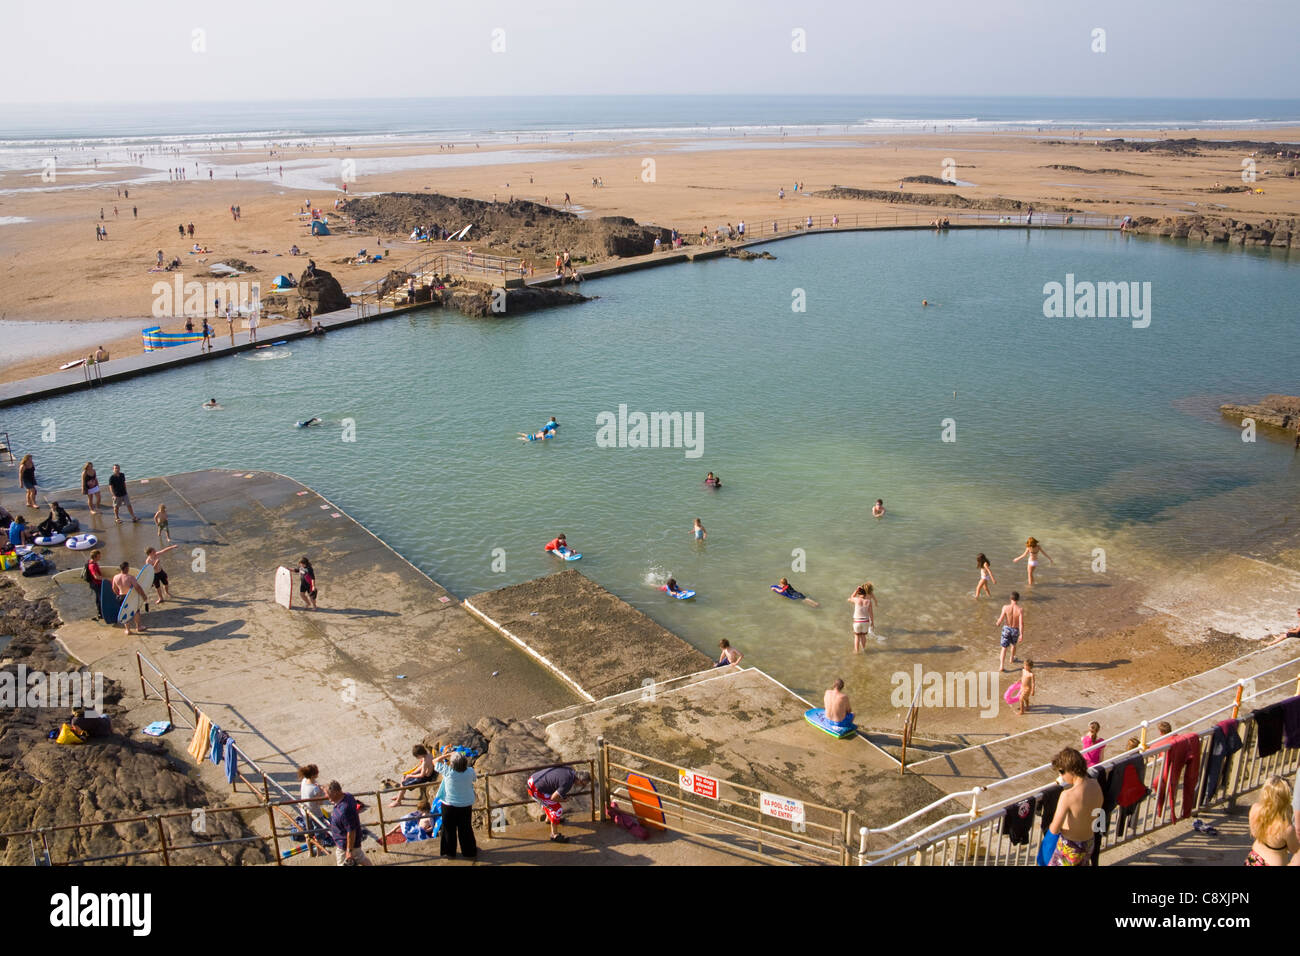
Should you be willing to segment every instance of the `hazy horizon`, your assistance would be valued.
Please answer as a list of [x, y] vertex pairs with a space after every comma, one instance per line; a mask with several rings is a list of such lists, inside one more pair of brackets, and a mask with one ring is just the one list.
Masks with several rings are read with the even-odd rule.
[[137, 2], [109, 8], [86, 0], [67, 0], [55, 18], [42, 8], [22, 3], [8, 10], [10, 46], [0, 67], [0, 103], [7, 105], [204, 102], [315, 101], [387, 98], [592, 95], [718, 95], [806, 95], [1220, 99], [1286, 99], [1259, 94], [1294, 87], [1291, 63], [1300, 26], [1300, 5], [1261, 0], [1225, 12], [1207, 0], [1136, 5], [1118, 0], [1099, 0], [1085, 10], [1024, 6], [1014, 0], [987, 0], [979, 5], [943, 0], [902, 10], [847, 3], [792, 8], [770, 0], [650, 6], [565, 0], [540, 8], [513, 0], [454, 9], [430, 8], [411, 0], [374, 0], [360, 8], [343, 0], [322, 0], [307, 10], [234, 0], [216, 8], [189, 3], [160, 7]]

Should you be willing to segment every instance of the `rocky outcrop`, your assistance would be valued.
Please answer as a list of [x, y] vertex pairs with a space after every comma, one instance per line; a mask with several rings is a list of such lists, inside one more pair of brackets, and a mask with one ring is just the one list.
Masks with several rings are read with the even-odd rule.
[[[52, 707], [0, 707], [0, 832], [222, 805], [228, 797], [209, 790], [193, 777], [194, 769], [172, 757], [166, 746], [149, 738], [139, 739], [118, 705], [123, 693], [120, 685], [104, 680], [104, 712], [112, 718], [115, 734], [78, 746], [57, 745], [46, 735], [59, 727], [68, 714]], [[14, 636], [0, 654], [0, 668], [16, 677], [20, 663], [30, 672], [74, 672], [82, 668], [70, 662], [49, 632], [61, 623], [47, 600], [28, 602], [13, 581], [0, 578], [0, 633]], [[157, 824], [146, 822], [48, 834], [54, 862], [158, 847]], [[166, 823], [170, 843], [214, 842], [253, 835], [235, 815], [207, 813], [203, 833], [193, 833], [189, 815]], [[223, 845], [176, 853], [173, 863], [250, 865], [270, 861], [270, 852], [256, 843]], [[43, 859], [40, 839], [0, 841], [0, 864], [29, 865]], [[158, 856], [142, 856], [119, 861], [131, 864], [159, 865]]]
[[1107, 174], [1111, 175], [1142, 176], [1147, 175], [1119, 168], [1104, 168], [1092, 169], [1066, 164], [1048, 164], [1041, 168], [1081, 174], [1098, 175]]
[[1167, 153], [1179, 156], [1199, 156], [1202, 151], [1229, 151], [1269, 159], [1292, 159], [1300, 157], [1300, 151], [1295, 144], [1239, 140], [1206, 140], [1194, 138], [1131, 141], [1120, 138], [1099, 142], [1097, 146], [1108, 151], [1127, 151], [1147, 153]]
[[[441, 745], [461, 745], [477, 750], [480, 755], [473, 765], [478, 775], [497, 773], [518, 768], [544, 767], [565, 759], [547, 744], [544, 725], [534, 719], [507, 721], [494, 717], [484, 717], [473, 725], [466, 724], [441, 729], [426, 736], [423, 742], [429, 749]], [[510, 774], [491, 780], [493, 804], [530, 800], [525, 784], [529, 774]], [[506, 809], [506, 824], [545, 819], [539, 805], [532, 803], [525, 806]], [[590, 805], [584, 801], [578, 806], [588, 810]], [[566, 812], [578, 809], [566, 803]], [[478, 784], [479, 793], [483, 795], [483, 784]]]
[[902, 178], [902, 182], [907, 183], [912, 183], [924, 185], [951, 186], [955, 186], [957, 183], [930, 175], [917, 175]]
[[1243, 418], [1252, 418], [1258, 427], [1269, 428], [1300, 435], [1300, 397], [1283, 395], [1267, 395], [1255, 404], [1225, 404], [1220, 406], [1221, 413], [1226, 417], [1240, 422]]
[[309, 275], [305, 270], [297, 286], [300, 296], [310, 304], [313, 316], [317, 316], [349, 308], [352, 301], [343, 291], [338, 281], [328, 272], [317, 269]]
[[1300, 219], [1266, 219], [1259, 223], [1251, 223], [1230, 218], [1195, 215], [1189, 216], [1156, 218], [1139, 216], [1132, 221], [1131, 231], [1140, 234], [1187, 239], [1191, 241], [1215, 242], [1246, 246], [1270, 246], [1280, 248], [1300, 248]]
[[493, 202], [434, 194], [395, 193], [349, 200], [343, 211], [354, 220], [354, 228], [361, 233], [407, 235], [416, 227], [440, 226], [452, 232], [471, 224], [468, 239], [475, 244], [490, 247], [495, 253], [528, 259], [540, 270], [549, 267], [556, 253], [569, 250], [572, 262], [581, 263], [653, 253], [656, 237], [666, 247], [671, 241], [671, 230], [642, 224], [626, 217], [581, 218], [577, 214], [527, 200]]
[[951, 208], [997, 211], [1026, 212], [1031, 206], [1037, 210], [1072, 213], [1080, 211], [1072, 208], [1041, 203], [1034, 203], [999, 197], [987, 199], [972, 199], [955, 194], [930, 194], [881, 189], [863, 189], [835, 186], [830, 189], [811, 193], [817, 197], [822, 198], [879, 201], [912, 205], [937, 206]]
[[[473, 317], [507, 316], [555, 306], [589, 301], [588, 297], [575, 292], [557, 288], [546, 288], [529, 286], [500, 290], [489, 286], [476, 284], [459, 284], [434, 291], [434, 302]], [[504, 291], [504, 298], [499, 297]], [[500, 301], [500, 306], [493, 308]]]
[[726, 257], [733, 258], [743, 261], [750, 261], [759, 259], [774, 260], [777, 258], [769, 252], [763, 251], [757, 253], [741, 248], [739, 249], [729, 249], [725, 254]]

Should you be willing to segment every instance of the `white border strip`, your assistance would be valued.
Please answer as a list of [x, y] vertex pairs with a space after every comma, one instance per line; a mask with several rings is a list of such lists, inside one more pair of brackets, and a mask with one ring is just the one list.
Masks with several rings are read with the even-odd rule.
[[589, 703], [595, 703], [596, 699], [563, 671], [507, 629], [472, 605], [469, 600], [463, 600], [460, 605], [466, 610], [485, 624], [511, 641], [539, 662], [568, 685]]

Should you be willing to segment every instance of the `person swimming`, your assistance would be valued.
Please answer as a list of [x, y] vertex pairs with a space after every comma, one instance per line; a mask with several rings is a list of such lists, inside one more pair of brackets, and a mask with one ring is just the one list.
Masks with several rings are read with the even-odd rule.
[[882, 499], [877, 499], [872, 509], [873, 516], [878, 519], [885, 515], [885, 508]]
[[223, 406], [220, 406], [215, 398], [211, 398], [208, 402], [204, 403], [202, 407], [209, 409], [219, 409]]
[[548, 422], [541, 428], [541, 433], [549, 432], [554, 433], [558, 427], [558, 423], [555, 417], [553, 415]]
[[520, 440], [530, 441], [546, 440], [554, 437], [555, 433], [553, 430], [548, 430], [544, 429], [536, 433], [519, 433]]
[[695, 518], [694, 525], [692, 531], [693, 535], [696, 540], [704, 540], [707, 536], [707, 532], [703, 526], [700, 518]]
[[669, 594], [675, 596], [681, 594], [683, 590], [680, 587], [674, 578], [669, 577], [663, 589]]
[[709, 472], [704, 482], [707, 487], [718, 488], [722, 486], [719, 478], [715, 477], [714, 473]]
[[296, 422], [296, 427], [300, 428], [304, 428], [316, 425], [322, 425], [324, 424], [323, 420], [318, 417], [314, 417], [310, 419]]

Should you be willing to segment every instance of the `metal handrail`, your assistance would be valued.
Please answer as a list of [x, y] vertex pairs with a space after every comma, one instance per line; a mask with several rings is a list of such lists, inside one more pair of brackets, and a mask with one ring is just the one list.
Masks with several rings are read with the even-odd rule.
[[[956, 820], [966, 820], [968, 825], [978, 819], [984, 820], [980, 813], [997, 815], [1010, 806], [1037, 795], [1043, 790], [1039, 786], [1014, 796], [1002, 799], [981, 811], [978, 807], [978, 796], [989, 788], [980, 787], [950, 795], [946, 799], [962, 796], [973, 796], [972, 805], [969, 811], [959, 814], [952, 814], [915, 832], [904, 840], [876, 853], [891, 858], [917, 845], [919, 840], [934, 830]], [[1145, 742], [1145, 731], [1148, 721], [1143, 722], [1143, 737], [1138, 748], [1127, 750], [1100, 763], [1106, 770], [1134, 754], [1149, 755], [1163, 755], [1172, 746], [1172, 738], [1184, 733], [1195, 723], [1218, 716], [1235, 704], [1220, 708], [1172, 730], [1166, 736], [1169, 742], [1148, 747]], [[867, 855], [866, 842], [871, 833], [885, 833], [910, 820], [914, 819], [943, 802], [941, 799], [925, 810], [919, 811], [885, 828], [871, 829], [864, 826], [860, 832], [860, 855]], [[1052, 768], [1049, 763], [993, 784], [997, 786], [1032, 774], [1041, 773]], [[1257, 698], [1291, 684], [1289, 680], [1274, 685], [1256, 693]], [[1197, 732], [1203, 738], [1213, 734], [1214, 727]], [[1300, 675], [1294, 691], [1300, 697]], [[1116, 739], [1132, 731], [1122, 731], [1111, 738]], [[1097, 746], [1104, 747], [1107, 743], [1103, 742]], [[944, 838], [940, 836], [931, 839], [938, 840]]]
[[[1198, 717], [1174, 731], [1188, 727], [1192, 724], [1216, 715], [1240, 704], [1240, 692], [1248, 682], [1294, 665], [1300, 662], [1300, 657], [1296, 657], [1275, 666], [1234, 682], [1188, 703], [1129, 728], [1112, 734], [1112, 739], [1141, 730], [1144, 743], [1147, 725], [1173, 716], [1181, 711], [1205, 702], [1229, 690], [1237, 690], [1233, 704], [1225, 705], [1209, 713]], [[932, 812], [952, 800], [966, 798], [976, 799], [991, 787], [1003, 787], [1010, 783], [1050, 769], [1050, 762], [999, 780], [988, 786], [981, 786], [944, 795], [925, 807], [885, 827], [871, 829], [871, 833], [892, 833], [900, 827]], [[968, 816], [975, 808], [974, 802], [971, 810], [958, 816]], [[1256, 696], [1268, 692], [1273, 689], [1257, 691]], [[1105, 745], [1105, 743], [1093, 745], [1086, 750]], [[1297, 682], [1297, 693], [1300, 693], [1300, 678]], [[1025, 798], [1021, 795], [1017, 800]]]

